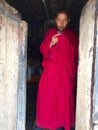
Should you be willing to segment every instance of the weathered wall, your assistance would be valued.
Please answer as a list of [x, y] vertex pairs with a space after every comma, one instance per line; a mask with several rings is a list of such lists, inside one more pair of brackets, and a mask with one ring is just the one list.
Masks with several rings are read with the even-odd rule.
[[84, 8], [82, 12], [80, 23], [80, 37], [79, 54], [79, 62], [78, 79], [77, 97], [77, 103], [76, 126], [76, 130], [94, 130], [93, 125], [93, 114], [94, 110], [93, 108], [96, 104], [94, 101], [94, 96], [95, 80], [95, 76], [94, 76], [96, 71], [98, 71], [98, 70], [95, 70], [96, 51], [96, 38], [98, 34], [96, 32], [96, 28], [98, 25], [98, 20], [96, 25], [96, 10], [97, 0], [89, 0], [85, 7]]
[[94, 87], [94, 94], [93, 101], [94, 99], [93, 106], [94, 106], [93, 111], [93, 118], [94, 130], [98, 130], [98, 0], [96, 3], [96, 10], [95, 25], [95, 36], [96, 34], [95, 41], [96, 50], [95, 53], [95, 65], [94, 72], [95, 70], [94, 77], [94, 82], [95, 80]]
[[24, 130], [25, 128], [25, 101], [26, 95], [25, 97], [26, 85], [26, 46], [27, 24], [23, 21], [22, 20], [18, 12], [13, 8], [8, 5], [4, 0], [0, 0], [0, 130]]

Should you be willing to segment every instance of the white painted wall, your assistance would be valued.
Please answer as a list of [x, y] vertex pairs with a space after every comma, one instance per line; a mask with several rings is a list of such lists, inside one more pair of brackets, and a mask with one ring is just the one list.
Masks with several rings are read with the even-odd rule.
[[[94, 95], [93, 90], [94, 92], [95, 76], [94, 78], [95, 72], [95, 63], [96, 45], [96, 41], [95, 39], [97, 36], [95, 32], [96, 30], [96, 22], [95, 24], [96, 19], [95, 15], [97, 4], [97, 0], [89, 0], [82, 11], [82, 13], [80, 21], [80, 33], [79, 58], [79, 63], [78, 76], [78, 80], [77, 97], [77, 101], [76, 118], [76, 130], [94, 130], [93, 125], [93, 114], [94, 106], [96, 105], [94, 102]], [[98, 23], [97, 21], [97, 25], [98, 27]], [[98, 71], [97, 69], [96, 71]]]
[[26, 105], [25, 107], [26, 102], [25, 97], [26, 99], [26, 94], [25, 96], [26, 90], [26, 48], [27, 28], [27, 24], [23, 21], [22, 20], [19, 14], [15, 9], [11, 7], [3, 0], [1, 0], [0, 3], [0, 130], [25, 130], [25, 113]]

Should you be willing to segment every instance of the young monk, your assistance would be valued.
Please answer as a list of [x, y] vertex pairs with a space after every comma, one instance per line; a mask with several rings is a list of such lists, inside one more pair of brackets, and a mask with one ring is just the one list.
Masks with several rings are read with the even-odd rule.
[[36, 126], [33, 130], [41, 130], [45, 128], [53, 130], [70, 130], [70, 127], [74, 127], [75, 125], [75, 91], [77, 76], [78, 56], [78, 38], [72, 29], [68, 29], [67, 27], [70, 20], [69, 16], [67, 12], [63, 10], [59, 10], [61, 11], [58, 11], [55, 19], [57, 27], [49, 29], [46, 33], [43, 41], [40, 46], [40, 50], [43, 55], [43, 58], [42, 65], [44, 68], [39, 84], [38, 89], [37, 99], [36, 120]]

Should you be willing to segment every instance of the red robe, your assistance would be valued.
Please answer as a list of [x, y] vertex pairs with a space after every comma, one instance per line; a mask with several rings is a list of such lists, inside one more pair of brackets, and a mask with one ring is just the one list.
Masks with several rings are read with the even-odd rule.
[[42, 52], [43, 56], [43, 60], [42, 64], [44, 68], [39, 84], [38, 89], [37, 101], [36, 118], [36, 125], [43, 128], [56, 129], [60, 127], [64, 127], [66, 130], [70, 130], [70, 126], [71, 127], [75, 126], [75, 91], [76, 83], [78, 59], [78, 39], [74, 32], [73, 31], [69, 29], [63, 30], [63, 33], [60, 35], [58, 37], [59, 40], [57, 44], [51, 47], [52, 48], [49, 47], [51, 39], [53, 35], [57, 34], [57, 30], [56, 28], [52, 28], [47, 31], [43, 41], [40, 46], [40, 51]]

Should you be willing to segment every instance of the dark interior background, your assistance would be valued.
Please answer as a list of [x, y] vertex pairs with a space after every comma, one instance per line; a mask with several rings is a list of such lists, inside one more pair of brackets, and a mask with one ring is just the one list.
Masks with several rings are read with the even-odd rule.
[[45, 20], [53, 18], [57, 10], [61, 8], [65, 8], [68, 9], [72, 17], [72, 18], [79, 19], [80, 14], [83, 7], [87, 1], [88, 0], [6, 0], [8, 3], [17, 9], [18, 9], [24, 19], [31, 24], [36, 20], [37, 21], [45, 21]]
[[42, 70], [41, 62], [42, 60], [42, 56], [39, 51], [39, 46], [43, 38], [45, 32], [48, 27], [54, 26], [54, 18], [57, 10], [60, 9], [67, 9], [70, 14], [71, 20], [70, 26], [79, 34], [79, 22], [82, 9], [88, 0], [6, 0], [9, 4], [17, 9], [20, 13], [22, 17], [28, 24], [28, 34], [27, 53], [27, 102], [26, 121], [26, 130], [32, 130], [35, 120], [36, 100], [36, 96], [37, 92], [38, 84]]
[[6, 0], [9, 4], [16, 8], [20, 13], [23, 19], [28, 22], [28, 61], [29, 63], [27, 64], [30, 64], [30, 59], [34, 60], [35, 59], [41, 59], [40, 53], [38, 52], [39, 48], [38, 48], [40, 43], [43, 38], [45, 32], [48, 27], [53, 25], [54, 23], [54, 21], [53, 21], [57, 10], [60, 9], [67, 9], [70, 14], [71, 20], [70, 26], [78, 33], [79, 31], [79, 21], [81, 13], [81, 11], [84, 6], [88, 0]]
[[[24, 20], [25, 20], [32, 26], [40, 26], [40, 24], [44, 24], [42, 23], [50, 19], [53, 19], [57, 10], [63, 8], [63, 9], [66, 8], [69, 12], [71, 16], [71, 23], [72, 23], [75, 29], [77, 25], [78, 26], [80, 16], [81, 12], [82, 9], [85, 4], [88, 0], [6, 0], [9, 4], [16, 8], [21, 14]], [[34, 34], [34, 31], [33, 32]]]

